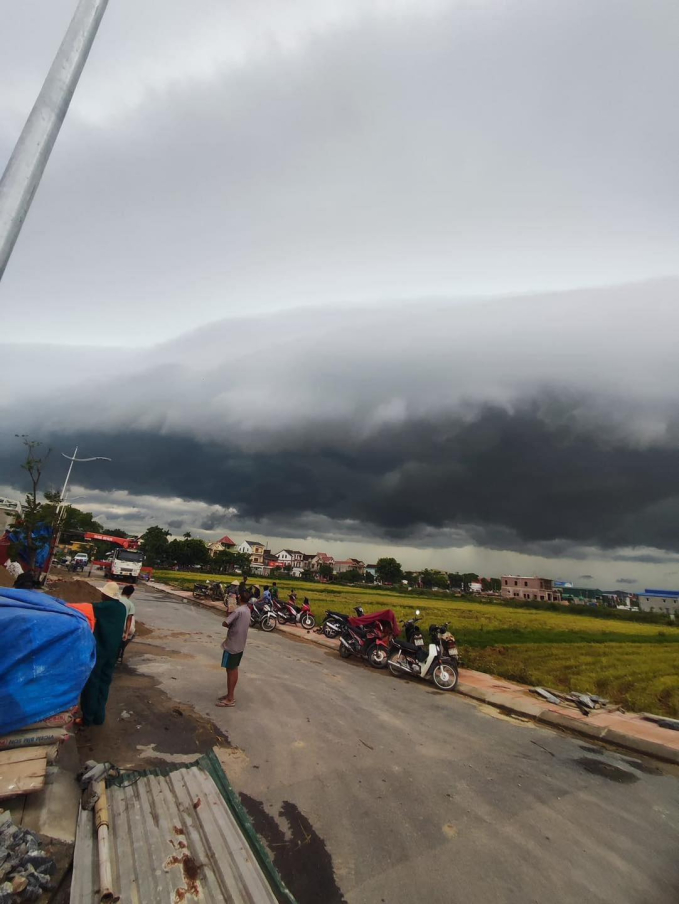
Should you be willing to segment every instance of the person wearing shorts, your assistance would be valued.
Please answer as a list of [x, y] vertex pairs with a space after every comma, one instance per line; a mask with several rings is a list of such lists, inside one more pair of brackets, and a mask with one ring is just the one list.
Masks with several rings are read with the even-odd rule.
[[236, 610], [228, 616], [222, 625], [228, 628], [228, 634], [222, 645], [222, 667], [226, 669], [227, 679], [227, 695], [218, 698], [216, 706], [235, 706], [235, 690], [238, 680], [238, 671], [245, 647], [250, 623], [249, 593], [245, 591], [239, 595], [239, 604]]

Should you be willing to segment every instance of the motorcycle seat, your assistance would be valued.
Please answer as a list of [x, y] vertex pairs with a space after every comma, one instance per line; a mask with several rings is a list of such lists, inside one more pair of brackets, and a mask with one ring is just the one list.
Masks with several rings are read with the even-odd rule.
[[412, 643], [405, 641], [395, 639], [391, 642], [397, 647], [405, 651], [417, 653], [423, 648]]

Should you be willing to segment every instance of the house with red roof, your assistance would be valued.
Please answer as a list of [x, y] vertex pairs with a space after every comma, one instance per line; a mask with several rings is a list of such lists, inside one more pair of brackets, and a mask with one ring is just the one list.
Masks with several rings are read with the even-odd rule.
[[218, 540], [207, 544], [211, 556], [215, 555], [219, 552], [226, 550], [233, 550], [236, 546], [235, 542], [229, 537], [226, 535]]

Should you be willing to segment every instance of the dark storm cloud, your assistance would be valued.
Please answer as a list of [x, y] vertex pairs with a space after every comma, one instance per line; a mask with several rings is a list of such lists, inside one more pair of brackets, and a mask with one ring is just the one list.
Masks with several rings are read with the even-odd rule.
[[[679, 282], [666, 282], [471, 304], [431, 302], [354, 311], [291, 312], [272, 329], [269, 318], [254, 317], [217, 323], [126, 361], [114, 376], [94, 375], [74, 392], [68, 356], [46, 385], [17, 393], [0, 406], [0, 416], [13, 432], [39, 435], [60, 451], [78, 446], [84, 454], [110, 456], [114, 462], [78, 467], [77, 480], [85, 486], [165, 499], [200, 501], [216, 509], [195, 514], [194, 524], [207, 531], [232, 523], [255, 524], [271, 536], [377, 537], [422, 547], [473, 546], [525, 552], [544, 557], [591, 556], [600, 548], [621, 561], [660, 563], [679, 550], [679, 417], [672, 366], [679, 315]], [[5, 438], [0, 445], [3, 478], [17, 471], [17, 446]], [[653, 332], [653, 353], [637, 365], [648, 330]], [[52, 480], [58, 484], [61, 458], [51, 461]], [[111, 518], [127, 516], [124, 504]]]

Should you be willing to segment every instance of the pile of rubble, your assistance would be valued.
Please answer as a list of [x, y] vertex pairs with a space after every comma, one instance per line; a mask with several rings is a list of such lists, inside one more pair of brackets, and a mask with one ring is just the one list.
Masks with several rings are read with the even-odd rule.
[[18, 827], [13, 824], [8, 811], [0, 811], [0, 904], [16, 904], [37, 901], [44, 891], [52, 888], [51, 876], [56, 872], [56, 862], [42, 850], [39, 836], [29, 830]]

